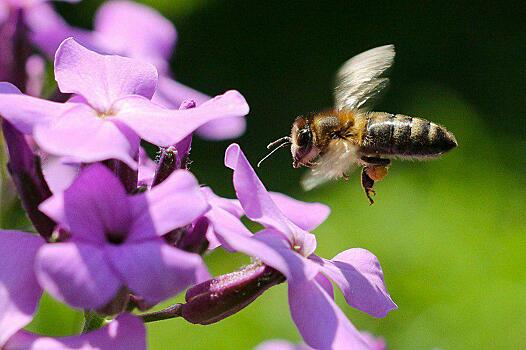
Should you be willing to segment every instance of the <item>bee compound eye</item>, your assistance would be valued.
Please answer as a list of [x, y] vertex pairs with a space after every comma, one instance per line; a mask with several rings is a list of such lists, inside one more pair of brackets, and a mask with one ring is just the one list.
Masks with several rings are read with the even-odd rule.
[[302, 129], [298, 134], [298, 145], [301, 146], [306, 146], [310, 143], [312, 139], [312, 135], [310, 130], [308, 129]]

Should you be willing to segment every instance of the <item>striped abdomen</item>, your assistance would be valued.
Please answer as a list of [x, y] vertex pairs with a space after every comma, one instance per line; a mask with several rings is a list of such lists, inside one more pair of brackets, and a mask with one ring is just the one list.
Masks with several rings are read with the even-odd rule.
[[373, 112], [367, 115], [366, 129], [362, 140], [361, 151], [367, 155], [387, 155], [412, 158], [437, 156], [457, 146], [456, 140], [453, 134], [445, 129], [444, 127], [423, 119], [411, 117], [399, 114], [392, 114], [381, 112]]

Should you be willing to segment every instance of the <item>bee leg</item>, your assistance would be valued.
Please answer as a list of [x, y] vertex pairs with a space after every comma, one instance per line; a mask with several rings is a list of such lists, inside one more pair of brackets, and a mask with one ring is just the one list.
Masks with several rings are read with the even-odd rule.
[[309, 168], [313, 168], [318, 164], [315, 162], [309, 162], [304, 165], [305, 166]]
[[390, 164], [390, 160], [382, 159], [382, 165], [370, 164], [363, 167], [362, 172], [362, 186], [371, 205], [375, 202], [371, 197], [377, 194], [373, 189], [375, 182], [380, 181], [387, 175], [388, 171], [388, 165]]
[[373, 189], [374, 184], [375, 182], [368, 174], [368, 167], [364, 167], [362, 170], [361, 179], [362, 188], [363, 188], [366, 195], [369, 201], [370, 205], [374, 204], [374, 199], [373, 201], [372, 196], [376, 195], [376, 193]]
[[382, 166], [387, 167], [390, 165], [391, 161], [390, 159], [387, 159], [376, 157], [362, 156], [361, 159], [365, 164], [367, 166]]

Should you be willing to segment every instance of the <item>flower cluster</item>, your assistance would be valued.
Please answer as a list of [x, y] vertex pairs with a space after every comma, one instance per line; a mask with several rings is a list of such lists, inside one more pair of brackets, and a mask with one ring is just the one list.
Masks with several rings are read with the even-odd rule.
[[[0, 1], [0, 26], [3, 48], [1, 59], [18, 69], [1, 70], [0, 97], [0, 120], [9, 158], [8, 170], [27, 214], [37, 233], [0, 230], [0, 349], [145, 349], [146, 343], [145, 322], [178, 317], [195, 324], [213, 324], [243, 309], [272, 286], [287, 283], [291, 316], [306, 344], [297, 348], [332, 349], [380, 349], [379, 342], [358, 331], [335, 302], [331, 280], [339, 287], [349, 305], [378, 318], [397, 308], [387, 291], [378, 259], [365, 249], [351, 248], [328, 260], [315, 254], [317, 239], [311, 232], [329, 216], [329, 208], [322, 204], [301, 202], [279, 193], [268, 192], [238, 145], [233, 143], [225, 152], [225, 166], [232, 170], [236, 199], [221, 198], [210, 187], [202, 186], [188, 168], [193, 132], [215, 140], [242, 134], [249, 107], [242, 95], [233, 89], [211, 99], [174, 81], [167, 62], [177, 37], [173, 25], [149, 7], [125, 1], [110, 1], [99, 8], [93, 32], [71, 27], [43, 1]], [[22, 330], [32, 319], [43, 291], [74, 308], [85, 311], [86, 318], [83, 333], [74, 337], [54, 338]], [[243, 253], [252, 258], [251, 263], [233, 272], [211, 278], [202, 256], [217, 249]], [[28, 69], [34, 56], [32, 45], [54, 60], [54, 74], [58, 90], [49, 98], [40, 98], [43, 75]], [[185, 302], [157, 312], [147, 312], [155, 305], [186, 290]], [[156, 161], [151, 160], [143, 147], [146, 141], [160, 151]], [[264, 227], [254, 234], [241, 221], [242, 216]]]

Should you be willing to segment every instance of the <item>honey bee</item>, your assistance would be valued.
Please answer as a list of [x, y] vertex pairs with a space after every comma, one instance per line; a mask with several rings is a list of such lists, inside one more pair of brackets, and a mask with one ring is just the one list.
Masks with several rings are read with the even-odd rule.
[[358, 167], [362, 167], [361, 183], [370, 204], [374, 204], [373, 197], [376, 193], [373, 189], [375, 182], [382, 180], [387, 174], [392, 159], [408, 159], [423, 160], [436, 158], [458, 145], [454, 135], [444, 127], [428, 120], [397, 114], [371, 111], [372, 103], [390, 80], [383, 75], [394, 62], [395, 52], [393, 44], [370, 49], [346, 61], [336, 74], [335, 99], [335, 109], [297, 117], [293, 123], [290, 136], [283, 137], [266, 146], [273, 150], [259, 162], [258, 166], [273, 153], [284, 146], [291, 146], [292, 164], [295, 169], [304, 166], [311, 169], [302, 180], [302, 185], [306, 191], [328, 181], [341, 178], [348, 179], [350, 172]]

